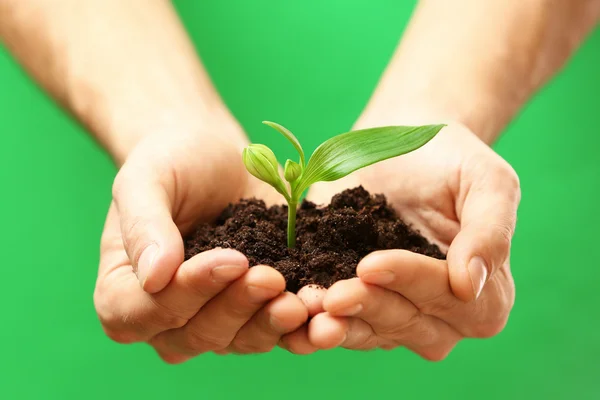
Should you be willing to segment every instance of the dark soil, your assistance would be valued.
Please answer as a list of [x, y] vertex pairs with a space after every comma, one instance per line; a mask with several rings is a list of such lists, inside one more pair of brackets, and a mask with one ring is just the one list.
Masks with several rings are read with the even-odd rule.
[[297, 213], [297, 243], [295, 249], [288, 249], [286, 243], [287, 206], [266, 207], [263, 201], [254, 199], [243, 200], [228, 207], [213, 225], [203, 224], [185, 242], [185, 255], [187, 260], [200, 252], [218, 247], [236, 249], [247, 256], [251, 266], [262, 264], [272, 266], [283, 274], [287, 283], [287, 290], [295, 293], [305, 285], [316, 284], [328, 287], [338, 280], [356, 277], [356, 267], [360, 259], [375, 250], [394, 249], [405, 249], [440, 259], [446, 258], [441, 250], [403, 222], [388, 204], [384, 195], [371, 195], [361, 187], [335, 194], [328, 206], [319, 208], [312, 202], [304, 201]]

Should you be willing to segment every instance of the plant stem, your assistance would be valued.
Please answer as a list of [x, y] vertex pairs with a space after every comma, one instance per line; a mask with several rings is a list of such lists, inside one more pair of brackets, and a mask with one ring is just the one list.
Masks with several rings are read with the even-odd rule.
[[297, 202], [288, 202], [288, 219], [287, 238], [287, 242], [288, 248], [294, 248], [296, 243], [296, 231], [295, 233], [296, 220]]

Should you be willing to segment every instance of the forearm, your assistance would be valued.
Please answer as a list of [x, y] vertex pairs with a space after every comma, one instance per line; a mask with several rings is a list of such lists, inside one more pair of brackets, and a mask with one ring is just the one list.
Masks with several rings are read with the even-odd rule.
[[466, 125], [488, 143], [492, 142], [530, 96], [558, 70], [596, 24], [600, 14], [600, 0], [574, 0], [570, 1], [534, 0], [529, 1], [515, 0], [421, 0], [416, 10], [402, 41], [384, 75], [359, 124], [367, 125], [372, 121], [389, 121], [402, 120], [420, 122], [433, 122], [441, 120], [457, 121]]
[[222, 117], [230, 118], [226, 109], [201, 65], [169, 1], [165, 0], [63, 0], [59, 1], [39, 0], [0, 0], [0, 34], [6, 45], [43, 87], [74, 114], [98, 139], [119, 163], [142, 136], [158, 132], [193, 131], [209, 120]]

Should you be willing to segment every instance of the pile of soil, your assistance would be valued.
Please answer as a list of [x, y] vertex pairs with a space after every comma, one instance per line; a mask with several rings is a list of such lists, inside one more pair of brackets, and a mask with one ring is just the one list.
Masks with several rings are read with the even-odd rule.
[[446, 258], [440, 249], [403, 222], [388, 204], [384, 195], [370, 195], [362, 186], [336, 194], [328, 206], [318, 207], [312, 202], [304, 201], [297, 213], [297, 243], [295, 249], [287, 249], [286, 242], [287, 206], [273, 206], [268, 209], [263, 201], [255, 199], [245, 199], [229, 206], [213, 224], [201, 224], [195, 232], [186, 239], [185, 248], [186, 260], [203, 251], [218, 247], [235, 249], [246, 255], [251, 265], [269, 265], [280, 271], [287, 281], [287, 290], [295, 293], [305, 285], [314, 284], [329, 287], [336, 281], [356, 277], [356, 267], [361, 258], [374, 251], [388, 249], [405, 249], [440, 259]]

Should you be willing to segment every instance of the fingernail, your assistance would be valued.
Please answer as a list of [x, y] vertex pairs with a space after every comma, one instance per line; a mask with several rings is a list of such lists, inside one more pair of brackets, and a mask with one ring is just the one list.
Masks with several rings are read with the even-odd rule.
[[337, 311], [331, 312], [336, 316], [341, 316], [348, 317], [353, 316], [359, 313], [363, 309], [363, 305], [359, 303], [349, 307], [343, 308]]
[[359, 277], [367, 283], [383, 285], [391, 283], [395, 278], [394, 273], [390, 271], [383, 271], [379, 272], [368, 273]]
[[214, 282], [219, 283], [224, 283], [229, 282], [241, 276], [243, 272], [246, 268], [242, 266], [238, 265], [226, 265], [222, 266], [218, 266], [212, 269], [211, 274], [211, 278]]
[[468, 265], [468, 270], [470, 277], [474, 294], [476, 300], [478, 298], [487, 280], [488, 270], [485, 261], [481, 257], [477, 256], [472, 258]]
[[153, 268], [154, 261], [159, 249], [157, 245], [154, 243], [145, 248], [138, 261], [138, 269], [137, 273], [138, 279], [143, 288], [146, 279], [147, 279], [151, 269]]
[[249, 285], [247, 289], [249, 295], [250, 301], [255, 302], [263, 302], [268, 299], [272, 298], [279, 294], [279, 292], [275, 290], [257, 286]]

